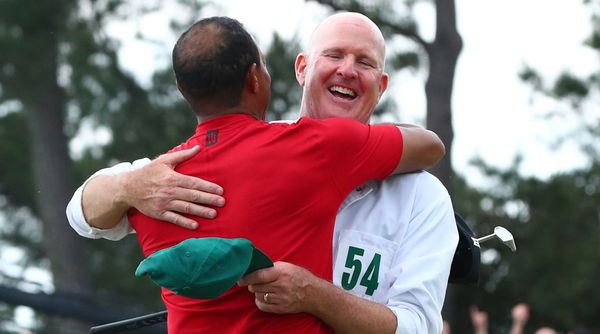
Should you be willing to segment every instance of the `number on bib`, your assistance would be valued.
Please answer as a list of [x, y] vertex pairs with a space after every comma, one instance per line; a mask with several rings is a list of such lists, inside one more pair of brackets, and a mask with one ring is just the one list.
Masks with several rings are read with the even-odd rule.
[[[347, 290], [351, 290], [355, 287], [362, 272], [362, 263], [360, 257], [364, 256], [364, 249], [350, 246], [348, 252], [345, 264], [345, 267], [351, 269], [351, 272], [345, 272], [342, 274], [341, 283], [342, 287]], [[381, 260], [381, 256], [379, 253], [375, 253], [368, 266], [360, 281], [360, 285], [366, 287], [366, 294], [372, 296], [374, 292], [379, 286], [379, 272]]]

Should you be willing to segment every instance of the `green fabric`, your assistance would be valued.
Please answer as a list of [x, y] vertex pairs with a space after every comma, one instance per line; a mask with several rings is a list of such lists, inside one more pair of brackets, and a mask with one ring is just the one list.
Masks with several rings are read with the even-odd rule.
[[140, 277], [147, 274], [157, 284], [179, 295], [200, 299], [209, 299], [218, 297], [231, 288], [243, 276], [256, 270], [273, 266], [272, 262], [268, 256], [258, 249], [247, 239], [242, 238], [232, 239], [216, 238], [212, 237], [188, 239], [174, 246], [157, 251], [141, 262], [134, 275]]

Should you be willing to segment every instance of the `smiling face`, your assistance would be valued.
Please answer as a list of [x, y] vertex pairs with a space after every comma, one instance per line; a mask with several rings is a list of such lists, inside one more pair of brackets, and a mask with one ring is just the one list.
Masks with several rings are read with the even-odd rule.
[[382, 72], [385, 60], [385, 47], [383, 37], [375, 24], [363, 15], [355, 13], [343, 13], [329, 17], [313, 33], [308, 51], [297, 56], [295, 67], [297, 79], [300, 85], [304, 87], [301, 111], [301, 116], [305, 116], [318, 119], [334, 117], [342, 117], [355, 119], [363, 123], [367, 123], [379, 99], [387, 87], [388, 75]]

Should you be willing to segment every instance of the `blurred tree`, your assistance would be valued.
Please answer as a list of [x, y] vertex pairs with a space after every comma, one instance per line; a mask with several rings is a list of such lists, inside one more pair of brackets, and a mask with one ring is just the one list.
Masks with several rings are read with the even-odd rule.
[[[562, 332], [578, 329], [586, 333], [600, 333], [600, 323], [596, 312], [600, 307], [600, 294], [595, 292], [600, 270], [596, 264], [600, 251], [600, 120], [597, 115], [600, 80], [598, 69], [593, 69], [589, 75], [577, 75], [566, 69], [556, 78], [543, 78], [534, 67], [526, 66], [520, 73], [521, 79], [530, 84], [536, 94], [532, 101], [543, 99], [550, 102], [553, 109], [544, 111], [546, 120], [559, 120], [572, 128], [558, 140], [558, 144], [570, 141], [580, 145], [590, 164], [575, 170], [554, 175], [547, 180], [518, 175], [520, 157], [507, 171], [493, 168], [478, 160], [474, 162], [494, 183], [489, 189], [476, 191], [459, 186], [454, 187], [462, 190], [455, 194], [455, 204], [463, 212], [468, 212], [469, 220], [478, 222], [475, 230], [485, 235], [497, 225], [506, 226], [514, 233], [519, 250], [514, 254], [507, 254], [502, 246], [486, 253], [487, 262], [482, 267], [481, 289], [470, 294], [470, 301], [477, 304], [489, 313], [491, 325], [490, 333], [506, 333], [510, 325], [510, 308], [519, 301], [531, 304], [532, 315], [527, 328], [532, 331], [543, 325], [548, 325]], [[584, 43], [595, 53], [600, 52], [600, 1], [583, 1], [589, 5], [593, 31]]]
[[297, 118], [302, 95], [302, 90], [296, 80], [294, 68], [294, 64], [296, 57], [301, 50], [299, 43], [296, 38], [286, 41], [275, 31], [269, 48], [265, 54], [267, 61], [269, 71], [272, 79], [271, 90], [271, 101], [267, 113], [267, 120], [292, 120]]
[[21, 111], [26, 122], [31, 141], [29, 147], [32, 155], [31, 164], [36, 203], [34, 211], [45, 222], [43, 243], [43, 247], [51, 261], [51, 266], [57, 291], [90, 296], [92, 288], [83, 251], [83, 241], [68, 231], [61, 208], [65, 206], [72, 181], [71, 176], [71, 165], [67, 148], [67, 139], [64, 131], [65, 93], [58, 83], [59, 46], [60, 40], [66, 33], [65, 17], [74, 9], [74, 3], [67, 1], [2, 1], [2, 42], [5, 46], [2, 58], [3, 70], [1, 76], [3, 100], [15, 100], [20, 102]]
[[[42, 267], [48, 262], [56, 293], [103, 301], [131, 309], [148, 310], [161, 305], [156, 288], [150, 282], [133, 279], [133, 273], [141, 254], [133, 237], [121, 243], [91, 242], [77, 236], [67, 225], [64, 209], [74, 189], [88, 174], [116, 160], [131, 160], [136, 157], [156, 154], [176, 145], [194, 130], [196, 121], [175, 88], [173, 75], [167, 70], [155, 74], [149, 93], [119, 67], [117, 57], [118, 43], [107, 35], [104, 29], [109, 22], [157, 11], [163, 5], [157, 1], [145, 3], [139, 7], [125, 6], [126, 2], [118, 0], [96, 1], [89, 0], [33, 1], [2, 0], [0, 4], [0, 122], [0, 203], [8, 220], [1, 229], [3, 241], [15, 245], [28, 247], [27, 257]], [[113, 140], [103, 146], [99, 144], [84, 146], [74, 167], [69, 154], [68, 139], [86, 140], [79, 131], [84, 127], [107, 130]], [[200, 13], [201, 1], [180, 0], [169, 3], [177, 3], [189, 9], [172, 27], [186, 26]], [[61, 319], [60, 325], [39, 328], [40, 332], [58, 333], [81, 332], [89, 325], [75, 325]], [[103, 252], [87, 253], [87, 247], [104, 248]], [[19, 219], [23, 214], [23, 208], [28, 208], [26, 216], [33, 219]], [[34, 238], [41, 228], [44, 237]], [[98, 281], [102, 281], [101, 288], [95, 288]]]
[[516, 159], [511, 169], [503, 170], [491, 167], [479, 160], [475, 162], [489, 179], [495, 182], [486, 190], [476, 191], [465, 187], [457, 196], [461, 199], [455, 202], [458, 209], [468, 213], [467, 221], [477, 221], [475, 232], [479, 235], [489, 234], [498, 225], [507, 227], [514, 234], [518, 249], [516, 253], [512, 253], [500, 243], [488, 243], [484, 245], [482, 272], [479, 288], [471, 291], [468, 302], [478, 305], [490, 315], [490, 333], [506, 333], [510, 327], [510, 310], [517, 302], [525, 302], [531, 305], [532, 314], [528, 327], [531, 331], [544, 325], [549, 325], [562, 332], [580, 328], [592, 333], [600, 332], [600, 321], [597, 316], [597, 311], [600, 306], [600, 294], [595, 292], [595, 285], [600, 276], [600, 268], [594, 265], [600, 253], [600, 163], [596, 159], [591, 167], [555, 175], [546, 181], [531, 177], [521, 177], [518, 172], [520, 159]]
[[[597, 111], [600, 104], [598, 98], [600, 91], [600, 68], [595, 69], [584, 75], [578, 75], [567, 69], [563, 70], [556, 78], [543, 78], [535, 68], [526, 64], [519, 75], [522, 80], [530, 85], [538, 95], [534, 98], [549, 100], [552, 104], [554, 109], [545, 111], [544, 117], [549, 120], [559, 120], [565, 124], [577, 124], [568, 133], [557, 140], [557, 146], [568, 141], [574, 142], [580, 146], [585, 154], [592, 160], [598, 161], [600, 157], [600, 119], [597, 115]], [[589, 7], [592, 24], [592, 31], [583, 43], [596, 55], [600, 55], [600, 0], [585, 0], [584, 2]]]

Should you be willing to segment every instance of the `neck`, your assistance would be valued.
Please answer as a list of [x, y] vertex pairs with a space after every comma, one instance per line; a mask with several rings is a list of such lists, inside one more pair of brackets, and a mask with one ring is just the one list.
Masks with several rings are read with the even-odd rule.
[[218, 117], [227, 115], [244, 114], [251, 116], [257, 119], [258, 120], [262, 120], [263, 118], [257, 116], [256, 114], [244, 109], [238, 108], [230, 108], [225, 110], [221, 110], [217, 112], [211, 113], [207, 113], [203, 111], [199, 113], [196, 113], [199, 124], [200, 123], [207, 120]]
[[310, 117], [310, 114], [306, 103], [304, 97], [301, 102], [300, 110], [299, 114], [299, 118], [302, 117]]
[[210, 119], [226, 115], [241, 114], [246, 114], [251, 116], [259, 120], [264, 119], [264, 115], [261, 115], [261, 113], [251, 108], [242, 105], [238, 105], [233, 107], [224, 107], [221, 105], [216, 105], [213, 103], [201, 103], [203, 102], [193, 104], [192, 107], [197, 117], [199, 123]]

